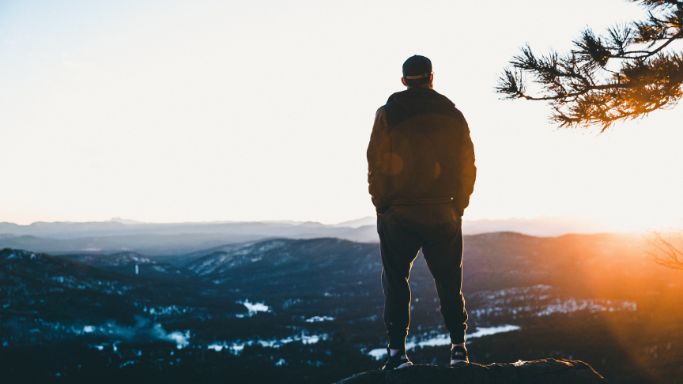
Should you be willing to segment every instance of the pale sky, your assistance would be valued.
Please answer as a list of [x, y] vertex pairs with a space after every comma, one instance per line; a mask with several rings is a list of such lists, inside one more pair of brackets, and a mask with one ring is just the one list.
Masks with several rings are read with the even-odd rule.
[[365, 154], [375, 111], [391, 93], [400, 90], [401, 63], [416, 52], [433, 59], [436, 89], [454, 101], [469, 121], [477, 159], [478, 179], [465, 219], [564, 217], [603, 223], [615, 229], [683, 228], [683, 106], [652, 114], [644, 119], [617, 124], [607, 132], [556, 129], [549, 120], [550, 108], [543, 103], [501, 100], [494, 90], [497, 78], [508, 61], [526, 41], [537, 50], [566, 49], [587, 25], [600, 32], [610, 25], [643, 17], [645, 11], [625, 0], [537, 1], [265, 1], [64, 1], [0, 0], [0, 220], [13, 222], [106, 220], [113, 217], [155, 222], [234, 220], [311, 220], [331, 223], [375, 214], [367, 192]]

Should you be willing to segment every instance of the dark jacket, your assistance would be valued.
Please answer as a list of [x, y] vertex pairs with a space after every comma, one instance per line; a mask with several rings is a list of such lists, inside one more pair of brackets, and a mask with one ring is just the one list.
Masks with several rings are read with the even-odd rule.
[[469, 202], [469, 197], [473, 190], [476, 173], [473, 145], [466, 120], [463, 115], [448, 98], [431, 89], [425, 88], [411, 88], [391, 95], [386, 104], [378, 109], [367, 151], [369, 192], [378, 213], [383, 213], [390, 205], [433, 203], [451, 201], [455, 209], [462, 215]]

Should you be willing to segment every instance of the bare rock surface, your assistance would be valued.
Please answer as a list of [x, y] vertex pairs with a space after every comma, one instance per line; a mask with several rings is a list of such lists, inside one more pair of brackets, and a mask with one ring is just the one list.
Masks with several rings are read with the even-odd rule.
[[472, 364], [452, 368], [418, 364], [407, 368], [389, 371], [376, 370], [359, 373], [337, 382], [336, 384], [416, 384], [420, 383], [443, 384], [465, 383], [470, 384], [545, 384], [549, 383], [558, 384], [582, 384], [607, 383], [605, 379], [588, 364], [579, 360], [569, 360], [549, 358], [531, 361], [519, 361], [514, 363]]

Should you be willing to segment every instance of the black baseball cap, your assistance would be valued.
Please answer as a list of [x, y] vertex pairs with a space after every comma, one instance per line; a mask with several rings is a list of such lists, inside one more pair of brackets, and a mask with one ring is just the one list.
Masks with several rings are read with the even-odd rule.
[[419, 55], [413, 55], [406, 60], [403, 64], [402, 69], [403, 73], [403, 77], [410, 80], [414, 79], [418, 79], [428, 77], [432, 72], [432, 65], [431, 61], [427, 57]]

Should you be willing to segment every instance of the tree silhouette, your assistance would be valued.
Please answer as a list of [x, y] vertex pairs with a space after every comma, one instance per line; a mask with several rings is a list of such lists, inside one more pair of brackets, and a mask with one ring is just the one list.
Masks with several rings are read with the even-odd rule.
[[652, 243], [654, 250], [649, 253], [654, 257], [654, 258], [657, 263], [667, 267], [683, 270], [683, 251], [676, 247], [672, 242], [667, 240], [660, 234], [656, 233]]
[[[574, 48], [567, 54], [561, 55], [556, 52], [537, 56], [528, 45], [522, 48], [520, 54], [512, 58], [499, 80], [496, 90], [511, 99], [544, 100], [549, 101], [554, 111], [552, 119], [562, 127], [600, 125], [602, 132], [616, 121], [643, 116], [655, 110], [674, 105], [683, 95], [683, 53], [675, 48], [683, 37], [683, 1], [671, 0], [630, 0], [644, 6], [648, 11], [647, 19], [626, 25], [610, 27], [606, 36], [596, 36], [591, 29], [584, 30], [579, 39], [573, 42]], [[534, 89], [528, 90], [526, 82], [526, 76], [532, 76], [536, 83]]]

